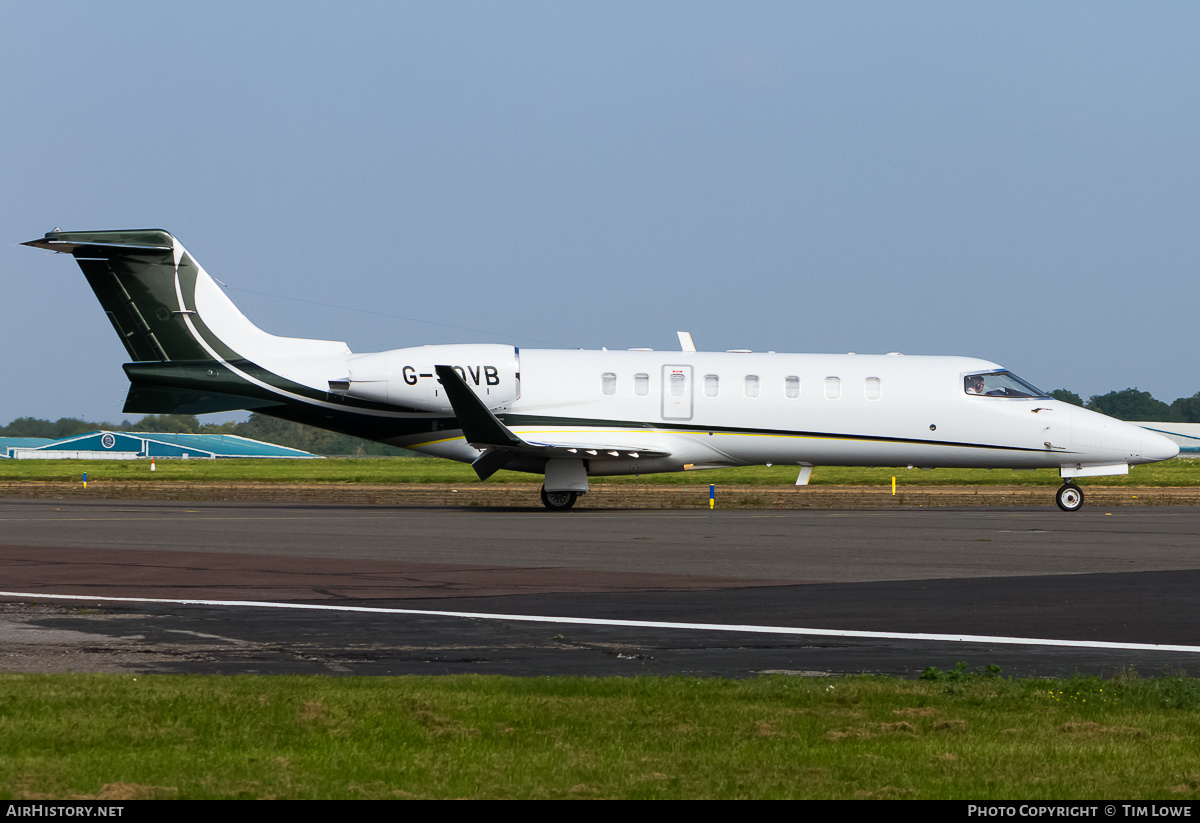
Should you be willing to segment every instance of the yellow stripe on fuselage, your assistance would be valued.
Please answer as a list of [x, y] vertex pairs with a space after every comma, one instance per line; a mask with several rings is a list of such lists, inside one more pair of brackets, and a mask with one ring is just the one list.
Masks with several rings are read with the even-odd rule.
[[[562, 435], [607, 433], [620, 434], [653, 435], [684, 435], [735, 437], [753, 437], [836, 440], [841, 441], [874, 441], [879, 438], [842, 435], [790, 434], [763, 432], [727, 432], [703, 429], [691, 430], [657, 430], [641, 428], [635, 429], [597, 428], [573, 429], [533, 429], [517, 426], [511, 430], [522, 437], [529, 435]], [[460, 435], [416, 444], [407, 444], [405, 448], [416, 449], [459, 441], [466, 442], [466, 438]]]

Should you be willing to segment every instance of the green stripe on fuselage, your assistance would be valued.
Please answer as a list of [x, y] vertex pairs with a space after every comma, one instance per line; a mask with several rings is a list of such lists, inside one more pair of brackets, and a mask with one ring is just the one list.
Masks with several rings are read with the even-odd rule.
[[942, 446], [1028, 452], [1042, 452], [1046, 449], [978, 443], [909, 438], [865, 434], [723, 426], [703, 426], [692, 423], [680, 423], [612, 420], [508, 414], [499, 414], [499, 418], [507, 427], [534, 426], [584, 428], [619, 428], [683, 433], [789, 437], [830, 439], [919, 445], [926, 446]]

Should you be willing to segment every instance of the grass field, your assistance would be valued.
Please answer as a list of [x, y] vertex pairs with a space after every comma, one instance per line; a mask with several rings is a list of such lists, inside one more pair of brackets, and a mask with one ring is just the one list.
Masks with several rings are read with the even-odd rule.
[[1194, 743], [1200, 733], [1200, 682], [1186, 677], [1015, 681], [953, 671], [933, 681], [904, 681], [873, 677], [821, 678], [771, 677], [741, 681], [670, 678], [387, 678], [62, 675], [0, 675], [0, 795], [8, 799], [87, 798], [882, 798], [1035, 799], [1148, 798], [1194, 801], [1200, 793], [1200, 768]]
[[[432, 484], [479, 483], [470, 465], [433, 458], [405, 458], [297, 460], [280, 459], [158, 460], [153, 474], [147, 461], [0, 460], [0, 480], [80, 481], [86, 471], [89, 481], [120, 480], [178, 480], [197, 482]], [[813, 485], [890, 486], [892, 475], [905, 485], [949, 485], [1058, 486], [1061, 482], [1055, 469], [1029, 471], [969, 469], [936, 469], [928, 471], [903, 467], [860, 468], [816, 467], [809, 482]], [[762, 486], [794, 484], [799, 469], [793, 466], [749, 467], [623, 477], [595, 478], [593, 482], [611, 484], [655, 484], [692, 486], [709, 484]], [[1087, 478], [1086, 485], [1117, 486], [1200, 486], [1200, 460], [1176, 459], [1160, 463], [1132, 467], [1128, 476]], [[487, 483], [540, 483], [540, 475], [500, 471]]]

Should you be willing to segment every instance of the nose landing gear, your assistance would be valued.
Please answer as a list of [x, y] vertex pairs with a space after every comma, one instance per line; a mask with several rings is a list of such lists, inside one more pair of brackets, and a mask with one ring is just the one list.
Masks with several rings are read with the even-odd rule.
[[1066, 483], [1056, 491], [1056, 502], [1059, 508], [1065, 512], [1072, 512], [1077, 511], [1082, 508], [1084, 501], [1083, 491], [1073, 483]]

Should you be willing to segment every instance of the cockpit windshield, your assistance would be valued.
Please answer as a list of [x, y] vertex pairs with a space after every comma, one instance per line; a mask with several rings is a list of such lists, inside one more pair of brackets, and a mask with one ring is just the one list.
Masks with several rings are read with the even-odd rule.
[[1046, 393], [1034, 387], [1010, 372], [1004, 371], [994, 371], [964, 375], [964, 390], [966, 394], [993, 397], [1027, 398], [1032, 397], [1047, 397]]

